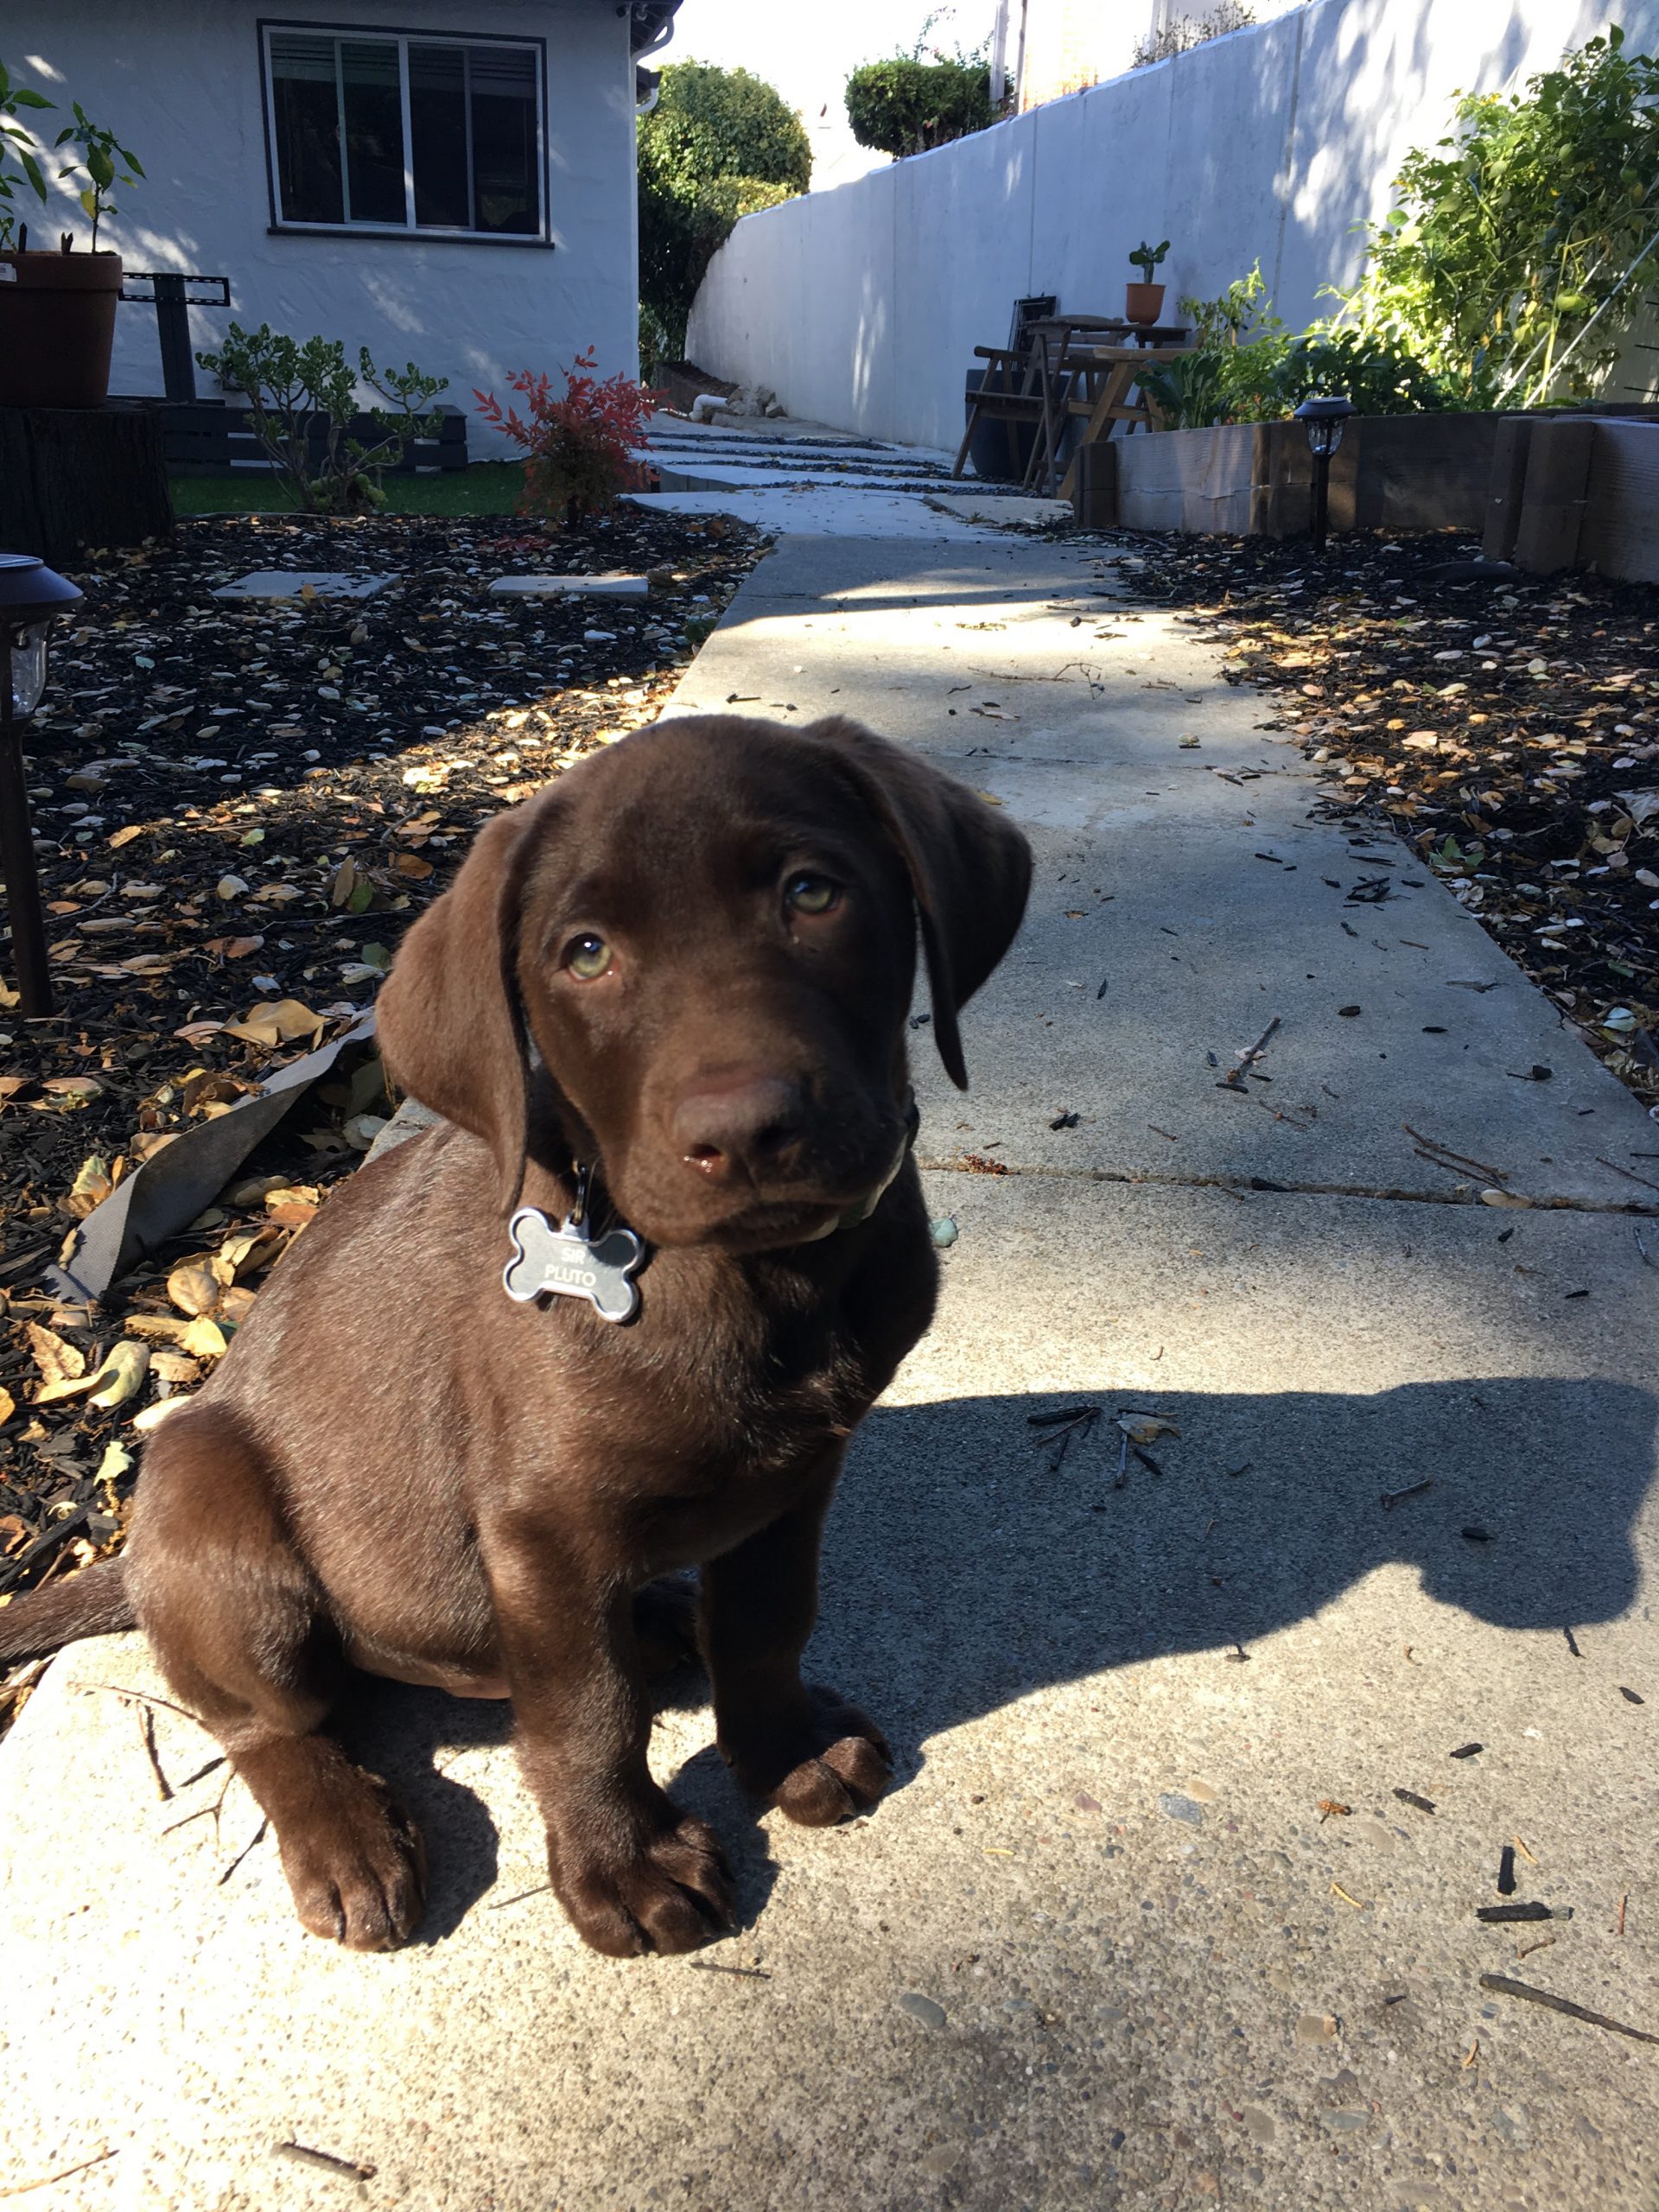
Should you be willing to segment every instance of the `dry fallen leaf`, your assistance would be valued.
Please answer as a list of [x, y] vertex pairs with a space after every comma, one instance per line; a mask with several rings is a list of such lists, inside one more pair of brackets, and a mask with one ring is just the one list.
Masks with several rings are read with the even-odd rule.
[[291, 998], [256, 1003], [239, 1021], [225, 1025], [225, 1033], [245, 1041], [271, 1048], [296, 1039], [319, 1036], [324, 1027], [324, 1019], [299, 1001]]
[[[241, 1326], [257, 1302], [257, 1294], [246, 1286], [234, 1285], [224, 1290], [215, 1312], [218, 1321], [235, 1326]], [[223, 1349], [223, 1339], [221, 1335], [219, 1349]]]
[[191, 1401], [186, 1396], [175, 1395], [151, 1403], [133, 1415], [130, 1426], [137, 1432], [146, 1434], [160, 1426], [162, 1422]]
[[84, 1218], [113, 1191], [113, 1180], [106, 1163], [95, 1154], [84, 1161], [68, 1193], [60, 1203], [63, 1211], [76, 1218]]
[[158, 1351], [150, 1355], [150, 1369], [161, 1380], [172, 1383], [194, 1383], [200, 1379], [201, 1371], [198, 1362], [181, 1351]]
[[194, 1317], [211, 1313], [218, 1303], [222, 1283], [209, 1262], [199, 1259], [182, 1262], [174, 1268], [167, 1280], [168, 1296], [184, 1313]]
[[144, 1380], [150, 1360], [149, 1346], [129, 1338], [118, 1343], [111, 1350], [94, 1380], [96, 1386], [87, 1401], [90, 1405], [111, 1410], [137, 1394]]
[[25, 1333], [36, 1363], [47, 1385], [79, 1378], [85, 1374], [86, 1362], [83, 1352], [38, 1323], [27, 1323]]
[[10, 1391], [0, 1386], [0, 1426], [10, 1420], [16, 1409], [16, 1402]]
[[1119, 1416], [1115, 1424], [1132, 1444], [1145, 1446], [1155, 1441], [1160, 1436], [1166, 1434], [1179, 1437], [1181, 1432], [1175, 1424], [1154, 1416], [1135, 1414]]
[[197, 1358], [219, 1357], [227, 1350], [227, 1341], [217, 1322], [205, 1315], [192, 1321], [177, 1340], [181, 1350]]

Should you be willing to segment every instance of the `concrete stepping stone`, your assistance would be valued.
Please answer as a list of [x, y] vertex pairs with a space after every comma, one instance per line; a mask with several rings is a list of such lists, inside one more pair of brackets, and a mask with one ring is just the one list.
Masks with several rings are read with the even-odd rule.
[[216, 589], [210, 595], [216, 599], [255, 599], [278, 600], [299, 596], [308, 585], [318, 596], [365, 601], [395, 579], [391, 574], [349, 575], [340, 572], [283, 570], [252, 572]]
[[571, 594], [613, 598], [645, 598], [650, 588], [645, 575], [601, 575], [545, 574], [506, 575], [495, 579], [488, 588], [492, 594], [508, 596], [563, 595]]

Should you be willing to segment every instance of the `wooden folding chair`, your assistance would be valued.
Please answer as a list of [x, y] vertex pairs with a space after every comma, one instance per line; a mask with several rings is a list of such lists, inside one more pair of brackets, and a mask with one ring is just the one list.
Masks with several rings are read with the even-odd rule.
[[982, 416], [1007, 424], [1011, 470], [1019, 467], [1019, 425], [1041, 426], [1045, 419], [1045, 394], [1032, 353], [1027, 349], [976, 347], [974, 355], [989, 364], [980, 388], [973, 395], [965, 430], [950, 474], [957, 479], [962, 475], [973, 439]]

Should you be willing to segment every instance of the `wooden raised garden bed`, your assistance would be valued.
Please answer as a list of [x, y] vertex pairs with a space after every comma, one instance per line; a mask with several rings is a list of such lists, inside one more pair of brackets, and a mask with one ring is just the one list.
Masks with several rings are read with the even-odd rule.
[[[1116, 524], [1124, 528], [1282, 537], [1305, 534], [1310, 524], [1313, 464], [1302, 424], [1282, 421], [1137, 435], [1116, 442]], [[1479, 532], [1484, 525], [1499, 420], [1492, 413], [1356, 418], [1349, 423], [1331, 467], [1329, 520], [1333, 530], [1420, 531], [1454, 527]]]

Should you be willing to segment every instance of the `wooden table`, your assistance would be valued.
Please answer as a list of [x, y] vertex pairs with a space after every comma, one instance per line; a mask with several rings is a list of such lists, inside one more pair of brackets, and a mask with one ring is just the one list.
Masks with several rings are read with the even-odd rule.
[[[976, 357], [988, 363], [982, 384], [973, 397], [968, 422], [951, 474], [961, 476], [977, 423], [984, 415], [1007, 423], [1011, 459], [1017, 459], [1018, 426], [1027, 424], [1038, 431], [1022, 480], [1028, 489], [1036, 480], [1052, 491], [1067, 416], [1084, 413], [1093, 420], [1103, 386], [1114, 387], [1108, 404], [1113, 411], [1099, 417], [1107, 435], [1114, 421], [1152, 423], [1147, 412], [1126, 408], [1134, 372], [1115, 378], [1115, 364], [1101, 358], [1105, 353], [1129, 357], [1149, 350], [1160, 359], [1179, 348], [1189, 334], [1185, 325], [1134, 325], [1122, 317], [1057, 314], [1027, 324], [1020, 347], [975, 347]], [[1086, 393], [1087, 405], [1079, 405], [1078, 392]], [[1096, 425], [1085, 436], [1102, 434]]]

